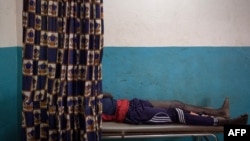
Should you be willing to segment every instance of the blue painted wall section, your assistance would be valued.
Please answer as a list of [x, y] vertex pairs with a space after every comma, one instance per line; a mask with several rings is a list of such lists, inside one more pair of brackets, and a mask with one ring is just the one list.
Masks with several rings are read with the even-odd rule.
[[114, 47], [104, 47], [103, 64], [103, 90], [111, 92], [118, 98], [128, 98], [137, 97], [147, 99], [175, 99], [194, 104], [213, 107], [220, 107], [225, 97], [230, 97], [231, 107], [231, 115], [236, 116], [244, 112], [250, 113], [249, 95], [250, 95], [250, 47], [165, 47]]
[[1, 102], [0, 111], [0, 140], [3, 141], [16, 141], [20, 140], [21, 118], [21, 48], [15, 47], [9, 47], [7, 48], [0, 48], [0, 58], [1, 56], [0, 63], [1, 68], [0, 71], [1, 71], [0, 76], [1, 81], [0, 82], [0, 104]]

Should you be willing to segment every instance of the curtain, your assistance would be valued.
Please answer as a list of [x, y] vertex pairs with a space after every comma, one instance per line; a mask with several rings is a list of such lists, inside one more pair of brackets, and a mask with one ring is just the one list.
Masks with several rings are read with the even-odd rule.
[[102, 80], [102, 66], [103, 42], [103, 4], [102, 0], [23, 0], [23, 43], [22, 102], [22, 140], [35, 141], [68, 141], [101, 140], [101, 134], [100, 130], [102, 119], [101, 121], [102, 104], [101, 106]]

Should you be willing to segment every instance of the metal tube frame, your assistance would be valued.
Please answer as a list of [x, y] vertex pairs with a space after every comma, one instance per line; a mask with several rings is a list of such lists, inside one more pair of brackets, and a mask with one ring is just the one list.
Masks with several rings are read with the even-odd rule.
[[217, 136], [215, 134], [209, 133], [203, 133], [193, 134], [189, 133], [177, 134], [161, 134], [163, 135], [158, 134], [154, 134], [146, 135], [148, 134], [142, 135], [125, 135], [124, 131], [123, 133], [122, 131], [120, 135], [119, 134], [113, 135], [106, 135], [102, 136], [102, 139], [117, 139], [134, 138], [152, 138], [169, 137], [196, 137], [196, 140], [199, 141], [200, 141], [201, 138], [199, 137], [205, 137], [205, 139], [209, 141], [209, 138], [207, 137], [211, 137], [215, 140], [213, 141], [218, 141]]

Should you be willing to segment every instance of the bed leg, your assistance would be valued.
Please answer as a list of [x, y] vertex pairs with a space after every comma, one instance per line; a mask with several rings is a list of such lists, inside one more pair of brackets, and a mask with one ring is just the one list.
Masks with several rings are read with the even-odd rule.
[[193, 140], [198, 141], [202, 141], [202, 137], [201, 136], [197, 136], [193, 138], [195, 139]]
[[203, 137], [206, 141], [210, 141], [210, 140], [209, 136], [214, 139], [211, 140], [218, 141], [217, 138], [217, 136], [213, 134], [212, 134], [208, 136], [197, 136], [193, 137], [195, 138], [195, 141], [202, 141]]

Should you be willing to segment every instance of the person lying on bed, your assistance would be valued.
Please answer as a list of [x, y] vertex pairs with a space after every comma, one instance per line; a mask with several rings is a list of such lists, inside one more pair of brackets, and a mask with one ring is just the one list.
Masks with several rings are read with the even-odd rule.
[[187, 104], [180, 101], [175, 100], [171, 101], [153, 101], [134, 98], [130, 100], [126, 99], [116, 99], [109, 93], [103, 93], [102, 104], [103, 111], [102, 116], [103, 121], [112, 121], [128, 123], [133, 124], [157, 124], [172, 123], [176, 123], [190, 125], [198, 125], [217, 126], [229, 124], [234, 125], [243, 125], [247, 124], [248, 118], [248, 114], [243, 114], [235, 118], [230, 118], [229, 111], [229, 100], [227, 97], [224, 101], [223, 106], [217, 109], [209, 108]]

